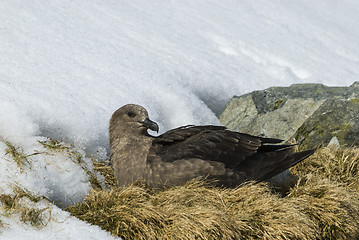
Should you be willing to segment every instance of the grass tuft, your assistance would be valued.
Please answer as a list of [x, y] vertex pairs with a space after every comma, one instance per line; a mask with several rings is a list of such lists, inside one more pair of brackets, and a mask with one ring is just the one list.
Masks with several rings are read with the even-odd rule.
[[20, 212], [21, 216], [20, 217], [21, 221], [27, 224], [31, 224], [33, 226], [37, 228], [40, 228], [46, 226], [47, 222], [44, 218], [43, 216], [43, 212], [47, 210], [48, 210], [48, 208], [44, 208], [40, 209], [25, 207], [21, 207]]
[[286, 197], [288, 201], [295, 205], [313, 221], [321, 239], [348, 239], [359, 236], [359, 194], [355, 191], [348, 189], [345, 185], [314, 175], [308, 174], [303, 179], [302, 177], [291, 190], [290, 194]]
[[353, 189], [359, 191], [359, 148], [350, 148], [338, 149], [327, 147], [321, 148], [308, 159], [298, 164], [293, 168], [292, 173], [299, 175], [308, 174], [312, 174], [323, 177], [335, 182], [343, 183], [348, 187]]
[[31, 201], [36, 203], [43, 199], [47, 199], [46, 197], [42, 196], [36, 195], [27, 190], [22, 188], [19, 186], [15, 185], [14, 187], [13, 185], [13, 191], [15, 195], [13, 196], [17, 199], [20, 199], [24, 197], [28, 198]]
[[114, 175], [113, 170], [111, 166], [106, 164], [102, 162], [99, 162], [93, 161], [94, 169], [96, 171], [100, 173], [101, 173], [102, 177], [103, 175], [105, 179], [105, 184], [110, 187], [116, 187], [117, 185], [117, 181]]
[[68, 146], [67, 146], [61, 141], [56, 140], [52, 139], [48, 139], [43, 141], [38, 141], [43, 147], [52, 151], [62, 151], [64, 150], [69, 151], [72, 149]]
[[45, 220], [44, 211], [48, 210], [48, 208], [43, 208], [41, 209], [29, 207], [29, 204], [24, 204], [20, 201], [25, 198], [31, 202], [36, 203], [43, 199], [47, 199], [45, 197], [32, 194], [31, 192], [18, 186], [14, 186], [13, 189], [14, 194], [0, 194], [0, 202], [2, 205], [3, 210], [4, 208], [5, 215], [10, 216], [14, 214], [20, 214], [20, 220], [26, 224], [30, 224], [35, 227], [40, 228], [46, 225], [48, 221]]
[[21, 172], [23, 172], [26, 165], [30, 165], [28, 158], [31, 155], [26, 155], [21, 148], [17, 148], [10, 143], [6, 141], [4, 141], [5, 145], [7, 146], [6, 150], [6, 154], [9, 154], [13, 160], [14, 160], [19, 168], [20, 168]]

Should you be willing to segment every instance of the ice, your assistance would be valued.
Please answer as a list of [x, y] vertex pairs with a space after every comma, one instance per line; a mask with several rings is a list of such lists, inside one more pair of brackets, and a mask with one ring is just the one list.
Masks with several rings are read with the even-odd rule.
[[[98, 0], [80, 1], [60, 0], [48, 1], [2, 0], [0, 6], [0, 138], [0, 192], [11, 193], [11, 184], [16, 183], [35, 193], [46, 196], [60, 206], [64, 203], [64, 198], [71, 202], [81, 201], [91, 187], [84, 169], [62, 153], [49, 156], [39, 154], [30, 156], [31, 164], [22, 173], [7, 151], [6, 141], [29, 155], [45, 149], [39, 142], [51, 138], [74, 144], [84, 159], [84, 166], [92, 170], [90, 156], [94, 154], [101, 160], [108, 160], [108, 122], [111, 115], [117, 108], [128, 103], [139, 103], [148, 109], [151, 119], [159, 123], [160, 132], [185, 124], [220, 124], [216, 117], [223, 109], [226, 102], [233, 96], [272, 86], [287, 86], [294, 83], [314, 82], [329, 85], [348, 86], [359, 79], [359, 2], [354, 0], [300, 1], [229, 0], [219, 1], [152, 1], [136, 0], [132, 1]], [[27, 239], [32, 238], [63, 239], [47, 230], [28, 229], [19, 222], [9, 218], [10, 226], [5, 229], [0, 237], [7, 239]], [[85, 223], [75, 221], [70, 228], [66, 223], [55, 225], [67, 232], [88, 228]], [[96, 228], [88, 227], [105, 236], [100, 239], [112, 239]], [[21, 232], [24, 238], [18, 238], [15, 232]]]

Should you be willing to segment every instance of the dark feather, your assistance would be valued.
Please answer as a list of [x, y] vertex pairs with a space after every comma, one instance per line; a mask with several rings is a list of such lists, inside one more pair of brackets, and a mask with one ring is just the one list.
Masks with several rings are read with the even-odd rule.
[[[196, 158], [208, 161], [213, 161], [223, 163], [227, 168], [242, 172], [247, 180], [264, 180], [270, 178], [294, 165], [312, 154], [314, 150], [297, 153], [292, 154], [292, 147], [295, 145], [277, 145], [283, 140], [272, 138], [265, 138], [227, 130], [225, 127], [208, 125], [209, 126], [186, 126], [177, 128], [169, 131], [155, 138], [150, 149], [151, 156], [155, 155], [160, 157], [162, 161], [171, 162], [182, 159], [191, 159]], [[151, 163], [151, 157], [147, 159]]]

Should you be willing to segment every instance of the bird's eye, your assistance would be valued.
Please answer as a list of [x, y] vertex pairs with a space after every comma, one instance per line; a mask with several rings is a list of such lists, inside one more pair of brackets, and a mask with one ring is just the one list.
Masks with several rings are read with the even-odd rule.
[[128, 112], [127, 115], [132, 118], [133, 117], [135, 117], [135, 113], [131, 112]]

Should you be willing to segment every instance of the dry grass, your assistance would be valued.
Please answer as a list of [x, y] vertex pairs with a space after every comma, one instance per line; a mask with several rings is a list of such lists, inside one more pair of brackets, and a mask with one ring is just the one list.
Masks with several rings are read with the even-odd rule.
[[292, 203], [310, 218], [315, 224], [315, 228], [319, 233], [320, 239], [351, 239], [359, 236], [359, 194], [355, 191], [351, 191], [342, 184], [336, 183], [324, 178], [324, 179], [319, 176], [311, 175], [306, 175], [305, 178], [301, 179], [291, 190], [286, 199]]
[[54, 151], [71, 151], [71, 146], [69, 146], [65, 145], [63, 141], [56, 140], [52, 139], [49, 138], [49, 139], [42, 141], [38, 141], [43, 147], [49, 150]]
[[332, 181], [342, 183], [351, 188], [359, 192], [359, 148], [354, 148], [336, 149], [325, 147], [327, 148], [321, 148], [308, 159], [299, 164], [294, 168], [292, 169], [292, 173], [297, 174], [295, 175], [313, 174], [326, 178]]
[[14, 161], [15, 161], [21, 172], [23, 172], [26, 166], [30, 166], [30, 161], [29, 163], [28, 157], [35, 155], [39, 154], [38, 153], [28, 154], [30, 155], [25, 154], [21, 148], [18, 148], [13, 145], [9, 142], [5, 141], [3, 141], [7, 147], [6, 150], [6, 154], [9, 154]]
[[[71, 213], [79, 218], [100, 226], [115, 235], [128, 239], [245, 239], [256, 239], [260, 238], [269, 239], [311, 239], [315, 234], [313, 222], [298, 210], [293, 210], [294, 206], [268, 191], [268, 187], [264, 184], [247, 184], [237, 189], [221, 189], [208, 187], [199, 182], [190, 182], [184, 186], [173, 188], [163, 191], [154, 191], [141, 184], [134, 184], [122, 190], [114, 189], [108, 192], [104, 191], [95, 191], [89, 194], [85, 202], [68, 208]], [[292, 224], [287, 223], [291, 220]]]
[[113, 171], [110, 165], [105, 164], [101, 162], [99, 162], [93, 161], [94, 169], [96, 171], [101, 173], [105, 178], [105, 184], [110, 187], [115, 187], [117, 186], [117, 182], [115, 177], [113, 173]]
[[0, 209], [3, 208], [2, 210], [6, 216], [10, 216], [14, 214], [19, 215], [21, 221], [27, 224], [30, 224], [35, 227], [40, 228], [46, 225], [49, 220], [44, 216], [49, 214], [43, 214], [46, 210], [48, 213], [48, 208], [44, 208], [38, 209], [40, 208], [31, 207], [27, 204], [20, 203], [25, 198], [31, 202], [36, 203], [47, 198], [43, 197], [34, 195], [28, 191], [20, 187], [15, 185], [13, 189], [14, 194], [0, 194]]
[[74, 216], [99, 226], [117, 236], [127, 239], [356, 239], [359, 235], [359, 212], [358, 175], [359, 149], [334, 150], [327, 148], [322, 148], [313, 156], [292, 170], [299, 178], [285, 195], [280, 194], [267, 183], [248, 183], [234, 189], [228, 189], [211, 187], [202, 182], [192, 181], [185, 185], [162, 190], [151, 189], [140, 183], [136, 183], [123, 189], [118, 189], [110, 167], [99, 163], [95, 165], [95, 169], [102, 172], [106, 179], [106, 183], [113, 187], [111, 191], [97, 190], [90, 193], [84, 202], [67, 208]]
[[[296, 202], [315, 222], [320, 230], [320, 234], [323, 239], [350, 239], [349, 236], [355, 236], [358, 240], [359, 222], [359, 161], [359, 148], [334, 149], [329, 147], [320, 149], [309, 159], [299, 164], [291, 170], [293, 174], [306, 176], [293, 187], [289, 196], [301, 197]], [[322, 206], [321, 208], [316, 206]]]

